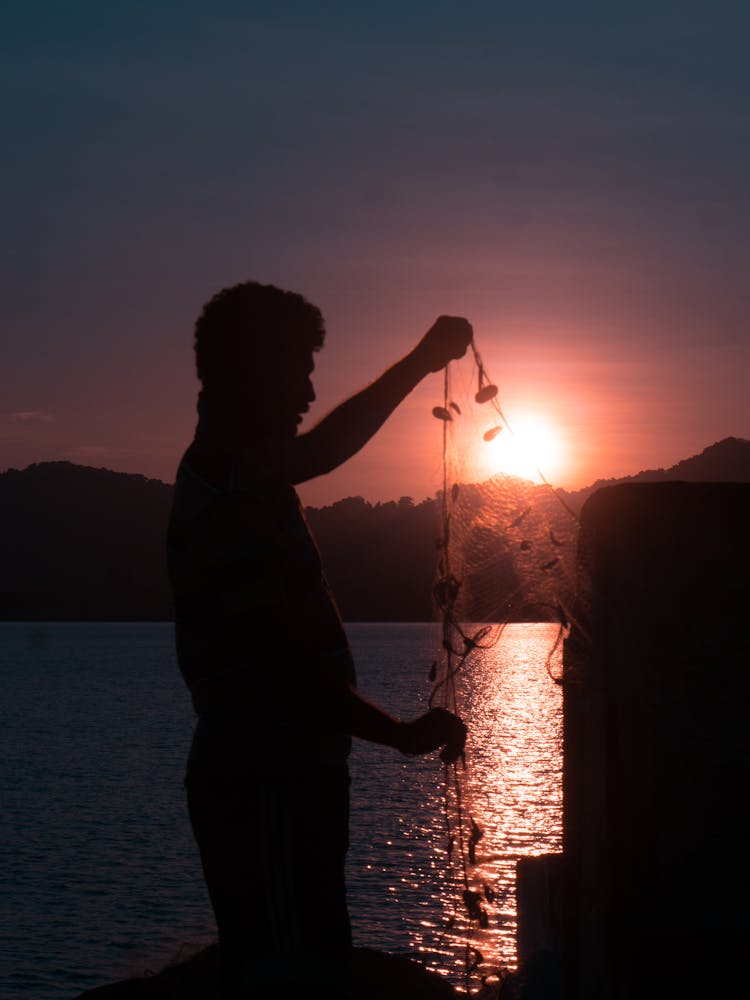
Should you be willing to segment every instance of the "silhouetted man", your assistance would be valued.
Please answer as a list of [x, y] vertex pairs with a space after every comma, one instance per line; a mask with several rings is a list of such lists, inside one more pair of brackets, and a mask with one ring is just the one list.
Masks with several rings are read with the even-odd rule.
[[444, 760], [455, 760], [463, 749], [466, 730], [458, 717], [437, 708], [411, 722], [400, 721], [363, 699], [356, 691], [354, 667], [346, 636], [293, 486], [331, 471], [358, 451], [424, 376], [466, 353], [472, 327], [460, 318], [440, 317], [412, 351], [361, 392], [337, 407], [308, 433], [297, 435], [298, 426], [315, 397], [311, 380], [315, 354], [324, 342], [321, 312], [298, 294], [250, 282], [220, 291], [205, 306], [194, 329], [197, 372], [201, 383], [196, 434], [178, 469], [168, 542], [170, 576], [174, 593], [178, 660], [198, 717], [186, 778], [189, 811], [217, 924], [227, 996], [259, 996], [270, 983], [324, 984], [329, 996], [348, 993], [351, 938], [344, 886], [344, 866], [348, 834], [348, 757], [352, 735], [415, 755], [441, 748]]

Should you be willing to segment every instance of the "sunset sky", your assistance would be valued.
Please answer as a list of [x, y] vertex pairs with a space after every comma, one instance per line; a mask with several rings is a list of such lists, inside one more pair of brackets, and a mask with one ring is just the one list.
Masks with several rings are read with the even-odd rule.
[[[172, 480], [195, 425], [192, 325], [202, 304], [219, 288], [250, 278], [300, 291], [323, 309], [329, 338], [318, 360], [315, 420], [410, 348], [440, 312], [467, 316], [510, 423], [533, 418], [558, 439], [566, 454], [550, 479], [566, 488], [674, 463], [729, 435], [750, 438], [750, 116], [750, 5], [744, 2], [454, 3], [269, 3], [142, 0], [15, 3], [3, 24], [3, 227], [0, 469], [61, 459]], [[319, 504], [358, 493], [370, 500], [432, 496], [439, 486], [439, 427], [429, 411], [442, 401], [442, 378], [434, 374], [413, 394], [378, 437], [347, 467], [302, 489], [304, 501]]]

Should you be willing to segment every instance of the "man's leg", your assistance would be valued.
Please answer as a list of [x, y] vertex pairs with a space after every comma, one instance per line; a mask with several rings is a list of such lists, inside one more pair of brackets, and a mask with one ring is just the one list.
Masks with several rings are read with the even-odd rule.
[[344, 767], [335, 779], [325, 774], [324, 779], [260, 781], [248, 773], [229, 776], [226, 771], [197, 765], [190, 768], [187, 784], [189, 810], [217, 923], [222, 961], [230, 991], [243, 983], [257, 990], [263, 982], [320, 981], [332, 988], [347, 989], [351, 956], [351, 933], [347, 908], [344, 872], [348, 835], [348, 779]]

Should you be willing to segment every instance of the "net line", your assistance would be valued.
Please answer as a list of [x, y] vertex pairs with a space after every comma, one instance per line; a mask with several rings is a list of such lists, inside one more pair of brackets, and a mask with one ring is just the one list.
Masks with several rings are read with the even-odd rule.
[[[432, 415], [442, 422], [442, 487], [439, 498], [440, 529], [433, 592], [434, 614], [440, 624], [440, 651], [430, 668], [430, 707], [439, 706], [463, 716], [458, 679], [474, 656], [498, 643], [505, 626], [512, 621], [548, 621], [558, 625], [546, 659], [546, 670], [558, 685], [564, 678], [552, 674], [552, 660], [572, 628], [576, 586], [577, 515], [537, 467], [538, 484], [500, 473], [479, 484], [466, 482], [466, 452], [479, 441], [490, 442], [500, 434], [516, 434], [499, 401], [499, 390], [490, 377], [473, 339], [471, 343], [471, 374], [460, 388], [460, 404], [453, 386], [458, 372], [467, 366], [454, 362], [444, 368], [442, 405], [433, 408]], [[507, 966], [488, 967], [476, 938], [489, 927], [499, 893], [475, 873], [477, 846], [485, 833], [472, 813], [472, 790], [468, 781], [466, 755], [451, 764], [443, 764], [443, 802], [447, 864], [461, 888], [440, 935], [439, 945], [459, 921], [466, 927], [463, 966], [464, 989], [468, 995], [474, 982], [486, 987], [489, 978], [505, 979]], [[468, 387], [475, 381], [475, 392]]]

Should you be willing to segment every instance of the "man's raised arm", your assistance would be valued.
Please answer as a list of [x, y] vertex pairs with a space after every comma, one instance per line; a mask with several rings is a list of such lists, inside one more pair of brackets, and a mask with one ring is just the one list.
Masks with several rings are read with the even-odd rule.
[[411, 352], [383, 373], [379, 378], [364, 389], [339, 405], [308, 432], [297, 437], [290, 444], [287, 462], [290, 482], [297, 484], [332, 471], [359, 451], [379, 429], [394, 410], [427, 374], [438, 371], [450, 361], [464, 356], [472, 337], [472, 329], [467, 320], [459, 317], [441, 316]]

